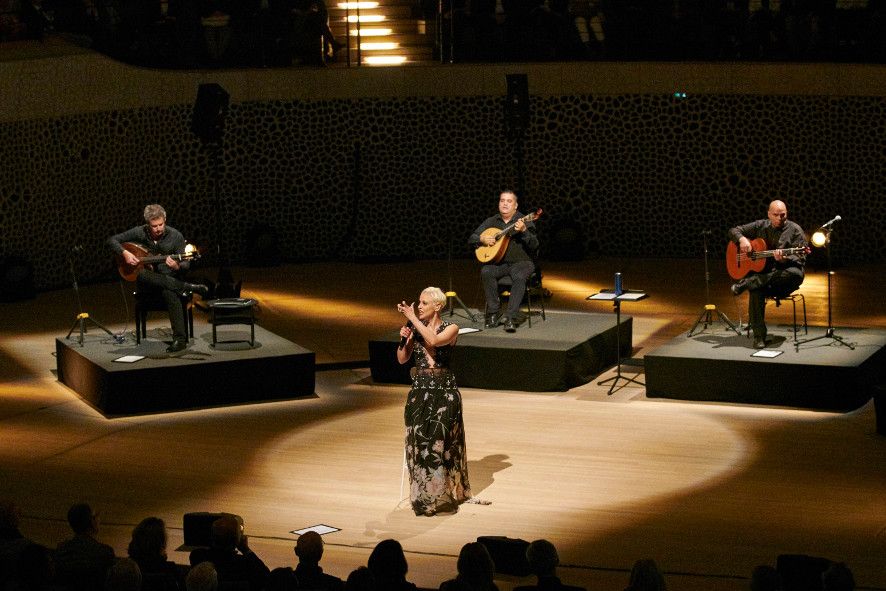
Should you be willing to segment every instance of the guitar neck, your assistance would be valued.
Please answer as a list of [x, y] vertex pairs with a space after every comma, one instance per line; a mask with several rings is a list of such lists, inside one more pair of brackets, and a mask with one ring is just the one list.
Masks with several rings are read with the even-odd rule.
[[794, 247], [794, 248], [754, 251], [748, 255], [749, 258], [756, 259], [773, 257], [778, 250], [784, 255], [789, 255], [798, 254], [805, 251], [805, 247]]
[[167, 256], [177, 261], [181, 261], [185, 259], [190, 258], [190, 256], [186, 254], [173, 254], [171, 255], [155, 255], [143, 257], [139, 257], [139, 262], [146, 264], [160, 263], [166, 260]]
[[515, 221], [508, 225], [499, 232], [496, 236], [496, 240], [504, 236], [508, 235], [511, 230], [515, 227], [518, 222], [523, 221], [524, 223], [532, 221], [536, 215], [533, 213], [531, 213]]

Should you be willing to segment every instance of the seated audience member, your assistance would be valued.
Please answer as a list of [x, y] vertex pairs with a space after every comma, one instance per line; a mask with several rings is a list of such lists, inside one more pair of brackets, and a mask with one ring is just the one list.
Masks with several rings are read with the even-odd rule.
[[128, 548], [128, 556], [137, 563], [142, 575], [144, 591], [179, 591], [184, 588], [184, 583], [175, 564], [167, 559], [167, 534], [164, 521], [157, 517], [146, 517], [134, 528]]
[[461, 550], [457, 562], [457, 568], [458, 574], [456, 578], [445, 582], [440, 585], [440, 591], [499, 591], [493, 580], [495, 569], [494, 563], [485, 545], [478, 542], [472, 542], [464, 545]]
[[855, 587], [854, 575], [845, 563], [833, 563], [822, 575], [822, 587], [823, 591], [854, 591]]
[[345, 583], [345, 591], [377, 591], [375, 580], [370, 570], [365, 566], [361, 566], [351, 572], [348, 577]]
[[141, 591], [142, 587], [142, 575], [138, 565], [135, 561], [129, 558], [119, 558], [108, 570], [104, 586], [104, 591]]
[[74, 533], [72, 538], [59, 544], [54, 557], [57, 582], [75, 590], [93, 591], [102, 588], [107, 571], [114, 561], [115, 555], [112, 547], [97, 540], [98, 528], [98, 516], [87, 503], [77, 503], [70, 508], [67, 516], [69, 524]]
[[779, 573], [774, 567], [767, 565], [761, 565], [754, 568], [751, 576], [750, 591], [781, 591], [782, 587]]
[[215, 567], [211, 562], [206, 561], [193, 566], [188, 573], [185, 579], [186, 591], [217, 591], [218, 587], [218, 576]]
[[559, 555], [553, 544], [547, 540], [542, 539], [531, 542], [526, 551], [527, 562], [537, 578], [536, 585], [516, 587], [514, 591], [548, 590], [553, 591], [584, 591], [583, 588], [562, 584], [556, 573], [556, 569], [559, 564]]
[[406, 575], [408, 571], [408, 565], [401, 545], [398, 541], [391, 539], [380, 541], [373, 550], [368, 560], [368, 567], [374, 577], [377, 589], [387, 591], [413, 591], [417, 589], [416, 585], [406, 580]]
[[630, 574], [629, 584], [625, 591], [666, 591], [666, 586], [664, 578], [656, 563], [653, 559], [640, 559], [635, 562]]
[[33, 542], [23, 536], [19, 529], [20, 523], [20, 510], [11, 500], [0, 499], [0, 589], [4, 588], [5, 584], [11, 577], [23, 549]]
[[341, 591], [344, 587], [344, 583], [340, 578], [324, 573], [319, 564], [323, 554], [323, 542], [321, 537], [317, 532], [309, 531], [298, 537], [294, 551], [299, 560], [295, 573], [301, 588], [322, 591]]
[[45, 546], [30, 542], [20, 553], [13, 574], [4, 589], [8, 591], [57, 591], [63, 588], [53, 585], [55, 574], [52, 557], [52, 552]]
[[259, 591], [263, 588], [270, 571], [264, 563], [248, 546], [248, 536], [243, 533], [240, 523], [234, 516], [227, 515], [218, 519], [212, 524], [210, 548], [198, 548], [191, 552], [190, 559], [191, 566], [206, 561], [212, 562], [216, 570], [219, 582], [248, 582], [252, 591]]

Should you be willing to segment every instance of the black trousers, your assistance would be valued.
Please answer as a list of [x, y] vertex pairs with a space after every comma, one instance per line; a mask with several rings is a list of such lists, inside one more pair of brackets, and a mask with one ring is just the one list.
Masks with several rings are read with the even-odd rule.
[[137, 284], [139, 293], [158, 294], [166, 304], [174, 339], [188, 341], [188, 334], [184, 307], [181, 300], [181, 294], [184, 290], [186, 284], [181, 280], [173, 276], [160, 273], [145, 268], [137, 275]]
[[510, 276], [512, 283], [507, 312], [509, 318], [514, 319], [519, 309], [524, 296], [528, 279], [536, 269], [533, 262], [528, 260], [513, 263], [487, 264], [482, 267], [481, 275], [486, 301], [486, 314], [498, 313], [500, 306], [498, 281], [501, 277]]
[[747, 282], [749, 291], [748, 310], [748, 321], [755, 338], [765, 338], [767, 331], [765, 323], [765, 297], [777, 297], [782, 298], [788, 296], [800, 286], [804, 277], [803, 270], [796, 267], [789, 267], [785, 269], [777, 269], [749, 276]]

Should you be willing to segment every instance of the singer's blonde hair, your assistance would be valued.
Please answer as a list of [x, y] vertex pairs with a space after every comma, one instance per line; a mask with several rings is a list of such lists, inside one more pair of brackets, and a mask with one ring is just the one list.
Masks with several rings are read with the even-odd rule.
[[444, 292], [440, 288], [436, 287], [426, 287], [420, 294], [428, 294], [433, 302], [437, 304], [442, 308], [447, 303], [447, 298]]

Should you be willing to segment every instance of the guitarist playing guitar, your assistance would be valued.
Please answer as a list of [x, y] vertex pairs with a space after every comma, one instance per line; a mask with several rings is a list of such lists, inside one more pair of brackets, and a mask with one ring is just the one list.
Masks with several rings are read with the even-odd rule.
[[767, 218], [731, 228], [729, 232], [730, 244], [727, 250], [727, 267], [733, 278], [740, 280], [731, 286], [732, 293], [737, 296], [749, 290], [748, 318], [754, 337], [754, 348], [763, 349], [769, 342], [765, 321], [765, 297], [786, 297], [800, 286], [804, 278], [805, 256], [809, 251], [804, 232], [799, 225], [787, 219], [786, 205], [781, 200], [774, 200], [769, 205]]
[[[498, 204], [499, 213], [486, 219], [470, 236], [468, 243], [477, 250], [478, 259], [484, 264], [480, 271], [486, 302], [485, 326], [490, 329], [496, 327], [503, 318], [506, 332], [515, 332], [518, 312], [525, 292], [528, 279], [535, 270], [534, 258], [539, 246], [533, 221], [542, 211], [526, 216], [519, 212], [516, 194], [511, 189], [501, 192]], [[509, 275], [512, 282], [507, 310], [503, 317], [499, 295], [498, 279]]]
[[[174, 354], [185, 350], [189, 345], [189, 338], [186, 326], [185, 311], [181, 299], [182, 294], [197, 293], [205, 297], [209, 292], [205, 285], [188, 283], [177, 277], [179, 272], [188, 270], [190, 262], [185, 254], [185, 240], [182, 233], [166, 224], [166, 213], [163, 207], [152, 203], [144, 208], [144, 224], [110, 237], [107, 242], [118, 258], [121, 274], [135, 273], [139, 293], [153, 292], [161, 296], [166, 303], [173, 332], [173, 341], [167, 349], [167, 353]], [[145, 258], [156, 262], [152, 265], [145, 265]], [[142, 257], [145, 252], [155, 256]]]

